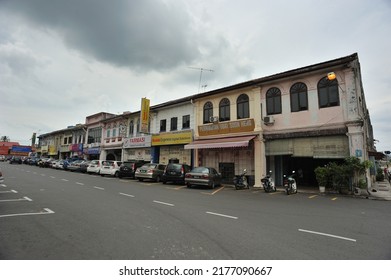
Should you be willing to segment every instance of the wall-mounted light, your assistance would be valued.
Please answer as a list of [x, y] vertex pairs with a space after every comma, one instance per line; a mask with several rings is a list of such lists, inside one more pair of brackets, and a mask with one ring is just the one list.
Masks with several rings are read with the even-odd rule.
[[332, 81], [332, 80], [336, 79], [336, 74], [333, 72], [329, 72], [327, 75], [328, 80]]

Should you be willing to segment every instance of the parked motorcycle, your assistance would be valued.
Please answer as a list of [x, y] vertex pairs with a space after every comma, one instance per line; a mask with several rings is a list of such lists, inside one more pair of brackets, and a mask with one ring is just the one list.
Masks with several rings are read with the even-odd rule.
[[294, 177], [295, 177], [295, 171], [293, 171], [291, 175], [284, 175], [283, 186], [284, 184], [286, 194], [288, 195], [297, 193], [297, 185], [296, 181]]
[[248, 170], [244, 169], [242, 174], [234, 177], [234, 183], [236, 190], [242, 189], [246, 188], [249, 189], [249, 186], [247, 178], [245, 175], [248, 172], [246, 171]]
[[267, 192], [276, 192], [276, 188], [272, 179], [271, 176], [272, 171], [270, 170], [268, 174], [263, 178], [261, 180], [263, 187], [266, 193]]

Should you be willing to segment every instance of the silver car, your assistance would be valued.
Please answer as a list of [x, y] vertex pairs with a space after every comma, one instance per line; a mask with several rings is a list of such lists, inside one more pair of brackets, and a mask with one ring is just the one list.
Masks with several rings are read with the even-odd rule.
[[147, 163], [137, 169], [135, 173], [135, 178], [139, 180], [139, 181], [143, 181], [145, 179], [150, 179], [159, 183], [161, 179], [166, 165], [154, 163]]
[[196, 167], [193, 169], [185, 175], [185, 182], [189, 188], [194, 185], [209, 186], [207, 187], [214, 188], [221, 185], [222, 178], [221, 174], [216, 171], [216, 169], [209, 167]]

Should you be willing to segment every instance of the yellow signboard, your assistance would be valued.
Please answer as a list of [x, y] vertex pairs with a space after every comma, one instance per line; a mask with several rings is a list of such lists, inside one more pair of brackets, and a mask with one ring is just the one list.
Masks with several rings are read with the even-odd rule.
[[153, 135], [152, 138], [152, 146], [170, 145], [183, 144], [187, 144], [191, 142], [192, 142], [192, 131], [188, 131], [184, 132], [163, 133], [157, 135]]
[[49, 155], [57, 155], [57, 150], [56, 146], [52, 145], [49, 145], [48, 154]]
[[146, 98], [142, 98], [141, 101], [141, 110], [140, 115], [141, 123], [140, 132], [144, 133], [148, 133], [149, 131], [148, 126], [149, 128], [149, 116], [150, 104], [150, 100]]

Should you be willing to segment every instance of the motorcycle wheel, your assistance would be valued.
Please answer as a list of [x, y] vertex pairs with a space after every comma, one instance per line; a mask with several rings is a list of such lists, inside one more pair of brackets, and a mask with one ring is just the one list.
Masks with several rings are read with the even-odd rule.
[[235, 184], [235, 189], [238, 190], [240, 189], [240, 187], [236, 185]]

